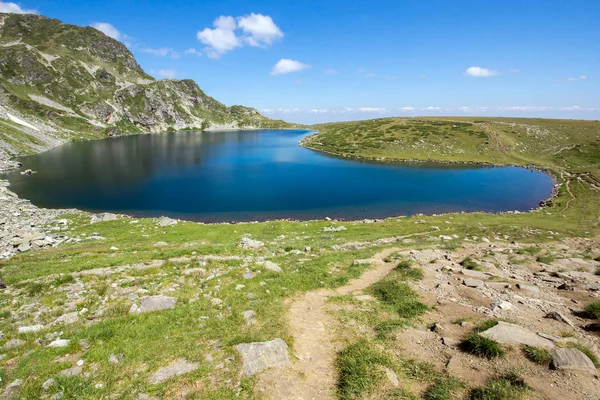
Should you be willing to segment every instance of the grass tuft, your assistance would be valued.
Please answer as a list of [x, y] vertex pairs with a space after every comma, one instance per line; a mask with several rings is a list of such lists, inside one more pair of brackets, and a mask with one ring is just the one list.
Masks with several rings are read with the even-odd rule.
[[543, 348], [539, 348], [531, 346], [525, 346], [524, 351], [526, 357], [536, 364], [547, 366], [552, 362], [552, 357], [550, 353], [547, 349]]
[[477, 333], [483, 332], [497, 325], [498, 321], [494, 319], [490, 319], [492, 320], [487, 320], [482, 323], [481, 324], [474, 328], [474, 332]]
[[400, 317], [407, 318], [413, 318], [426, 312], [429, 308], [428, 306], [417, 300], [418, 294], [409, 286], [394, 279], [387, 279], [372, 285], [371, 290], [374, 296], [378, 298], [383, 303], [391, 307]]
[[411, 268], [411, 262], [407, 260], [399, 262], [395, 269], [398, 277], [403, 280], [421, 280], [423, 277], [423, 271], [419, 268]]
[[591, 316], [594, 318], [600, 319], [600, 301], [596, 301], [589, 304], [585, 307], [585, 311]]
[[362, 340], [341, 351], [338, 355], [336, 361], [336, 366], [339, 372], [338, 389], [338, 393], [341, 399], [354, 399], [372, 391], [383, 379], [382, 366], [390, 368], [394, 367], [393, 359], [377, 349], [364, 340]]
[[478, 263], [470, 257], [467, 257], [461, 261], [460, 264], [462, 266], [466, 269], [471, 270], [480, 270], [480, 267]]
[[469, 398], [472, 400], [514, 400], [521, 399], [530, 389], [518, 373], [515, 371], [501, 377], [490, 380], [483, 388], [476, 388], [471, 391]]
[[484, 357], [490, 359], [502, 356], [506, 353], [502, 348], [499, 343], [491, 339], [481, 336], [477, 333], [472, 333], [464, 339], [465, 340], [461, 343], [461, 347], [463, 350], [480, 357]]
[[426, 391], [422, 397], [426, 400], [450, 400], [456, 397], [453, 393], [462, 386], [461, 382], [454, 378], [450, 377], [445, 377], [436, 380]]

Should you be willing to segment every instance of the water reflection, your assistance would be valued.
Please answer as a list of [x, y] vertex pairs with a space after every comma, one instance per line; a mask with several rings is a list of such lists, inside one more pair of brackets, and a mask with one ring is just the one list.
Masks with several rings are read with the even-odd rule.
[[552, 182], [545, 174], [513, 167], [501, 168], [451, 168], [439, 166], [394, 166], [350, 161], [327, 156], [298, 147], [298, 141], [309, 133], [305, 131], [247, 131], [243, 132], [187, 132], [116, 138], [97, 141], [72, 143], [38, 155], [23, 158], [23, 168], [30, 168], [39, 172], [31, 176], [21, 176], [18, 172], [9, 174], [12, 190], [37, 205], [49, 207], [73, 207], [97, 211], [103, 210], [155, 216], [164, 214], [208, 221], [247, 220], [270, 218], [316, 218], [326, 216], [352, 218], [373, 218], [421, 212], [528, 210], [550, 194]]

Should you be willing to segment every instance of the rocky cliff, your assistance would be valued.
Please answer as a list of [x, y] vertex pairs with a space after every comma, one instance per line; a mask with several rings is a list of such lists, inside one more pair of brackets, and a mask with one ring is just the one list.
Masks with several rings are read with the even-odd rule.
[[90, 139], [115, 135], [191, 129], [206, 130], [285, 127], [286, 123], [268, 119], [252, 108], [241, 106], [228, 107], [205, 94], [193, 80], [157, 80], [145, 73], [126, 46], [93, 28], [68, 25], [56, 20], [37, 15], [0, 14], [0, 159], [50, 148], [67, 140]]

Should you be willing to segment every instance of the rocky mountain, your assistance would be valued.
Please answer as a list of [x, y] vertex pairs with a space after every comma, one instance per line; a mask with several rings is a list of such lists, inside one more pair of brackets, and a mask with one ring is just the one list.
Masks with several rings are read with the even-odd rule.
[[0, 158], [33, 152], [53, 147], [67, 140], [98, 138], [115, 135], [192, 129], [205, 130], [220, 130], [285, 127], [287, 123], [268, 119], [252, 108], [241, 106], [228, 107], [205, 94], [193, 80], [156, 79], [145, 73], [126, 46], [93, 28], [68, 25], [56, 20], [37, 15], [0, 14]]

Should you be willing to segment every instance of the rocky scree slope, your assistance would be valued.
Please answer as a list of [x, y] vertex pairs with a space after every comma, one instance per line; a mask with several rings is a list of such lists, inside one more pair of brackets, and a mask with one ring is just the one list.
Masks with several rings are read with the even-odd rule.
[[91, 27], [79, 27], [37, 15], [0, 14], [0, 159], [48, 149], [68, 140], [91, 139], [115, 135], [188, 129], [209, 130], [229, 130], [245, 128], [274, 128], [287, 126], [284, 122], [270, 120], [254, 109], [242, 106], [228, 107], [205, 94], [194, 81], [169, 79], [158, 81], [144, 72], [126, 46]]

